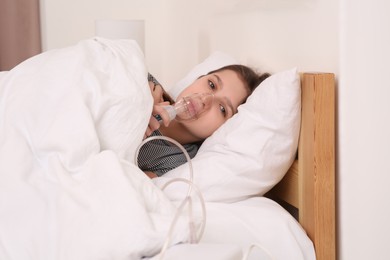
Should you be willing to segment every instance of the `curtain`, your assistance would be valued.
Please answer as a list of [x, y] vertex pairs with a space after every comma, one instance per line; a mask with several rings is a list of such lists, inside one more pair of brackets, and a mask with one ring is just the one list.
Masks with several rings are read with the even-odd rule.
[[40, 25], [39, 0], [0, 0], [0, 71], [9, 70], [22, 61], [41, 52], [41, 40]]

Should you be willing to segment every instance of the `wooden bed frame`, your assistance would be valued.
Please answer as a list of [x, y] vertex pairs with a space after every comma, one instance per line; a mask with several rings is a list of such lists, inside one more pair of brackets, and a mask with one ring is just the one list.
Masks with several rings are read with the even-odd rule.
[[297, 218], [314, 244], [317, 260], [324, 260], [336, 259], [336, 227], [335, 204], [335, 81], [334, 74], [328, 73], [302, 73], [301, 78], [302, 102], [301, 127], [297, 158], [282, 181], [271, 190], [268, 195], [278, 201], [289, 210], [297, 211]]

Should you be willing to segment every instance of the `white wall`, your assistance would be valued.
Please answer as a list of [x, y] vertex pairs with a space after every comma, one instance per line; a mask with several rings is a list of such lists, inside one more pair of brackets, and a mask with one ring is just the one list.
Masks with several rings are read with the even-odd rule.
[[201, 0], [194, 1], [174, 0], [41, 0], [43, 39], [45, 50], [66, 46], [94, 35], [94, 19], [144, 19], [146, 23], [146, 58], [150, 71], [168, 87], [181, 77], [195, 64], [217, 49], [230, 53], [243, 62], [256, 68], [274, 72], [296, 66], [302, 71], [325, 71], [334, 72], [339, 80], [338, 88], [337, 155], [339, 258], [345, 260], [354, 259], [390, 259], [390, 253], [387, 249], [390, 213], [390, 203], [386, 201], [390, 196], [390, 165], [387, 160], [390, 155], [390, 85], [387, 69], [390, 68], [390, 18], [387, 14], [390, 7], [387, 0]]
[[390, 101], [390, 48], [390, 18], [389, 14], [390, 2], [386, 0], [343, 0], [341, 8], [341, 44], [339, 94], [338, 98], [339, 114], [338, 122], [339, 128], [338, 142], [339, 178], [339, 215], [341, 251], [341, 259], [390, 259], [389, 241], [390, 229], [390, 191], [389, 187], [390, 181]]
[[194, 20], [197, 13], [192, 12], [188, 15], [181, 10], [186, 9], [190, 10], [195, 9], [196, 1], [191, 4], [180, 0], [83, 0], [41, 0], [43, 43], [44, 50], [59, 48], [74, 44], [83, 39], [89, 38], [94, 36], [94, 22], [98, 19], [141, 19], [145, 20], [146, 33], [145, 37], [146, 43], [145, 49], [147, 62], [151, 72], [165, 83], [165, 78], [174, 79], [178, 79], [171, 75], [182, 75], [193, 64], [198, 61], [198, 55], [197, 50], [198, 44], [197, 33], [197, 24]]
[[172, 0], [71, 0], [66, 1], [56, 0], [41, 0], [41, 5], [43, 20], [43, 41], [45, 50], [67, 46], [94, 35], [94, 19], [145, 19], [146, 29], [146, 58], [151, 72], [156, 75], [168, 86], [184, 75], [195, 64], [206, 57], [211, 51], [218, 50], [227, 51], [241, 61], [257, 68], [273, 72], [296, 66], [301, 70], [315, 70], [338, 71], [338, 23], [337, 0], [297, 0], [293, 1], [281, 0], [200, 0], [194, 1]]

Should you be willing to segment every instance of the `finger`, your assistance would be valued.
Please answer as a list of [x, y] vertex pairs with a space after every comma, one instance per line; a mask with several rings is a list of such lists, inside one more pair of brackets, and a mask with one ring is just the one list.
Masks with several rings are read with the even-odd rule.
[[156, 85], [154, 89], [154, 94], [153, 96], [155, 97], [156, 101], [161, 102], [163, 101], [163, 90], [161, 86], [162, 85]]
[[153, 108], [153, 113], [155, 113], [165, 110], [164, 107], [164, 106], [168, 106], [171, 104], [167, 101], [163, 101], [165, 102], [160, 102], [154, 105]]
[[148, 126], [145, 132], [144, 136], [147, 137], [151, 135], [152, 133], [152, 131], [149, 126]]
[[155, 88], [155, 84], [151, 81], [148, 82], [150, 89], [150, 91], [153, 92]]
[[163, 101], [163, 94], [164, 92], [161, 86], [159, 85], [154, 85], [154, 83], [151, 84], [151, 81], [149, 84], [152, 95], [153, 96], [154, 104], [157, 104]]
[[152, 115], [149, 120], [149, 123], [145, 132], [145, 135], [148, 136], [149, 136], [156, 130], [160, 127], [160, 124]]
[[168, 101], [163, 101], [157, 104], [160, 106], [165, 106], [170, 105], [170, 102]]
[[151, 129], [152, 132], [160, 128], [161, 124], [160, 126], [160, 121], [159, 121], [153, 116], [150, 118], [149, 125], [148, 127]]
[[[171, 120], [171, 119], [168, 113], [164, 108], [163, 106], [155, 106], [155, 108], [153, 110], [153, 114], [154, 114], [157, 121], [161, 123], [166, 127], [168, 126]], [[156, 116], [157, 115], [159, 116]]]

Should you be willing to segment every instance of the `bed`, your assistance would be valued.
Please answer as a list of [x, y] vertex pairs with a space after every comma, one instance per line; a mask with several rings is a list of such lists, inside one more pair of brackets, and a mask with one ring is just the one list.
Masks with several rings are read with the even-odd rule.
[[293, 212], [297, 208], [296, 216], [314, 243], [317, 259], [336, 259], [336, 228], [335, 205], [335, 92], [335, 84], [334, 73], [302, 73], [302, 117], [300, 139], [298, 149], [298, 157], [281, 182], [270, 192], [269, 196], [279, 201]]
[[[330, 73], [300, 72], [301, 114], [299, 132], [298, 152], [293, 162], [282, 179], [277, 185], [260, 197], [251, 197], [249, 205], [259, 209], [268, 209], [268, 206], [274, 206], [268, 199], [275, 201], [294, 217], [304, 229], [310, 239], [313, 243], [316, 259], [336, 259], [335, 186], [335, 128], [334, 124], [335, 108], [334, 98], [335, 84], [334, 74]], [[296, 245], [300, 250], [299, 254], [294, 254], [294, 250], [286, 250], [286, 255], [275, 253], [280, 251], [280, 247], [287, 247], [293, 239], [279, 244], [269, 243], [268, 238], [253, 236], [253, 232], [263, 233], [267, 229], [266, 225], [272, 226], [274, 231], [278, 230], [274, 225], [290, 225], [290, 231], [294, 229], [294, 225], [289, 218], [285, 219], [276, 219], [284, 213], [277, 208], [272, 208], [272, 213], [277, 212], [278, 216], [274, 215], [275, 223], [269, 222], [262, 217], [270, 211], [257, 212], [252, 208], [246, 209], [239, 206], [243, 203], [247, 203], [246, 198], [228, 205], [231, 210], [218, 212], [216, 218], [211, 220], [214, 224], [220, 221], [220, 215], [236, 215], [240, 218], [247, 214], [252, 214], [257, 217], [258, 223], [245, 218], [246, 226], [231, 219], [219, 229], [211, 226], [211, 230], [215, 233], [222, 233], [224, 237], [218, 236], [207, 234], [203, 242], [210, 243], [228, 243], [241, 246], [241, 250], [245, 252], [251, 252], [253, 243], [258, 243], [260, 250], [265, 250], [259, 255], [254, 254], [251, 259], [313, 259], [310, 246], [304, 243]], [[235, 229], [236, 234], [229, 234], [226, 228], [234, 225], [241, 228]], [[297, 241], [305, 241], [305, 237], [300, 237], [299, 232], [292, 231]], [[288, 236], [292, 234], [279, 229], [281, 236]], [[208, 200], [220, 200], [211, 195]], [[221, 58], [219, 52], [218, 61], [227, 57]], [[202, 254], [195, 257], [208, 257]], [[244, 242], [245, 236], [251, 238]], [[239, 239], [231, 238], [238, 235]], [[210, 210], [215, 210], [213, 204]], [[230, 259], [225, 256], [220, 259]], [[240, 259], [236, 256], [231, 259]], [[177, 259], [174, 254], [172, 259]], [[238, 215], [237, 211], [242, 211]], [[259, 183], [255, 185], [264, 185]]]
[[[9, 72], [1, 72], [0, 78], [0, 258], [5, 259], [219, 259], [335, 259], [334, 153], [334, 74], [324, 73], [302, 73], [300, 78], [295, 68], [274, 75], [260, 86], [235, 117], [231, 119], [203, 144], [197, 156], [191, 161], [194, 171], [193, 188], [201, 193], [183, 215], [177, 215], [177, 209], [188, 190], [188, 185], [164, 187], [171, 180], [188, 178], [188, 164], [178, 167], [164, 176], [150, 181], [134, 164], [135, 149], [141, 142], [151, 109], [152, 100], [147, 83], [147, 70], [142, 53], [134, 41], [117, 41], [95, 38], [64, 49], [47, 52], [28, 60]], [[171, 90], [171, 95], [204, 69], [236, 62], [229, 57], [218, 53], [196, 67]], [[244, 138], [236, 138], [250, 135], [252, 139]], [[259, 142], [265, 143], [259, 151]]]

